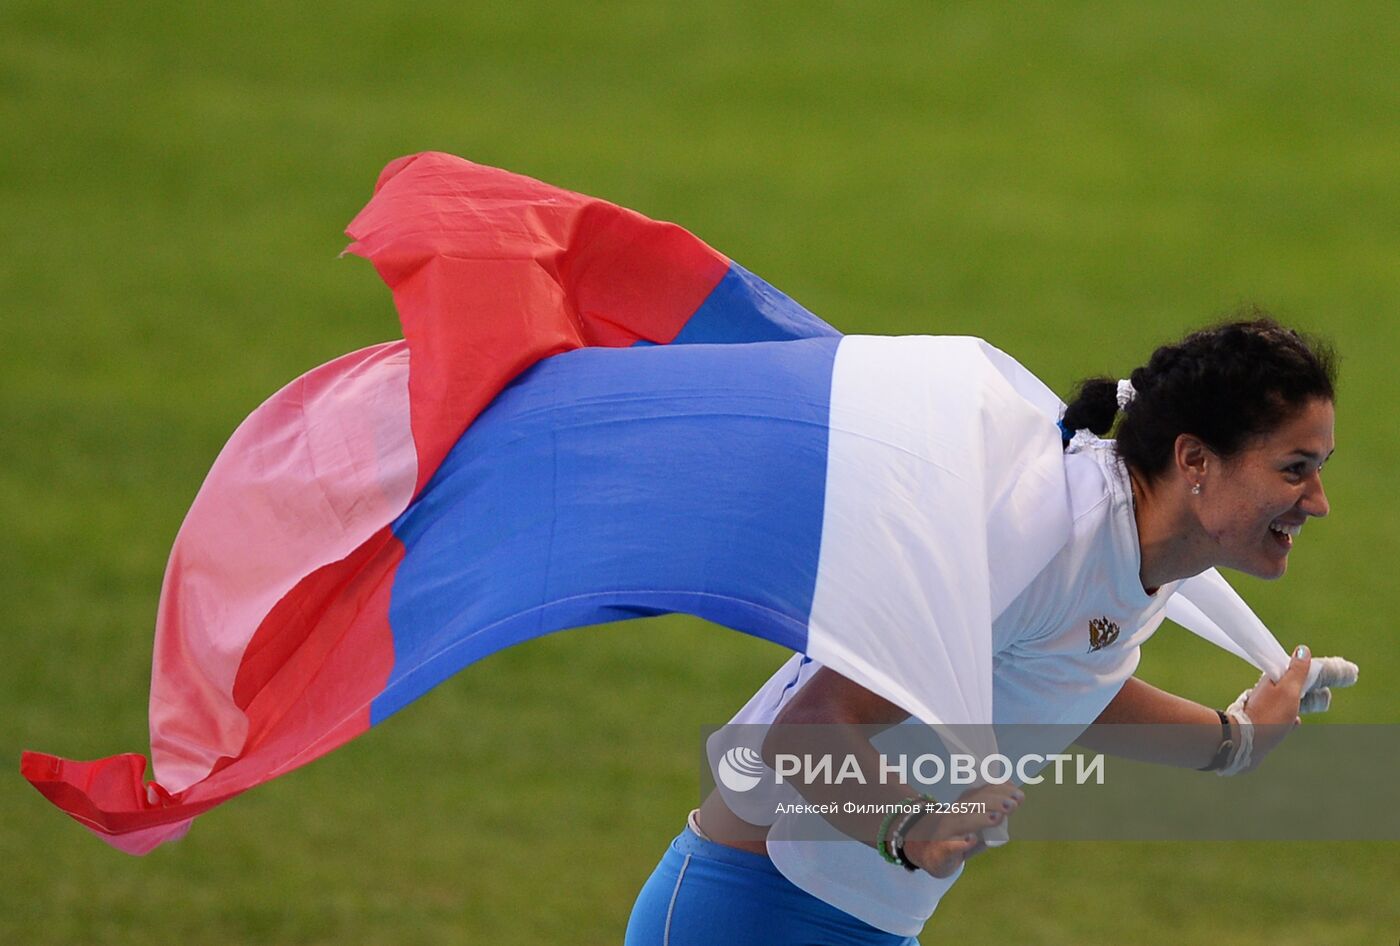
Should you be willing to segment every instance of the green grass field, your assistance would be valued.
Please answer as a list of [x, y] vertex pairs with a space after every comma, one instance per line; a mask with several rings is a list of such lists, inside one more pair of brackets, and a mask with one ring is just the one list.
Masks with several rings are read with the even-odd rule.
[[[1397, 723], [1395, 622], [1386, 611], [1397, 553], [1400, 371], [1400, 8], [1393, 3], [742, 4], [205, 3], [6, 0], [0, 7], [0, 448], [1, 754], [13, 766], [0, 783], [0, 944], [619, 943], [632, 897], [697, 796], [700, 727], [723, 722], [784, 656], [778, 649], [679, 617], [557, 636], [491, 658], [345, 749], [204, 817], [185, 841], [137, 860], [108, 849], [48, 806], [16, 773], [21, 747], [86, 758], [146, 749], [145, 703], [155, 602], [168, 545], [210, 462], [239, 419], [285, 381], [330, 357], [398, 334], [390, 297], [367, 263], [336, 255], [382, 164], [403, 153], [437, 148], [510, 168], [679, 222], [845, 331], [971, 333], [991, 338], [1060, 390], [1085, 373], [1129, 371], [1161, 340], [1252, 300], [1335, 340], [1345, 357], [1336, 455], [1326, 475], [1334, 516], [1308, 529], [1281, 584], [1237, 583], [1284, 642], [1347, 655], [1363, 667], [1363, 685], [1338, 697], [1331, 721]], [[923, 936], [931, 944], [1102, 943], [1303, 946], [1393, 943], [1400, 934], [1400, 846], [1393, 843], [1021, 843], [976, 860]], [[1168, 626], [1144, 652], [1143, 675], [1201, 701], [1222, 705], [1252, 679], [1247, 667]]]

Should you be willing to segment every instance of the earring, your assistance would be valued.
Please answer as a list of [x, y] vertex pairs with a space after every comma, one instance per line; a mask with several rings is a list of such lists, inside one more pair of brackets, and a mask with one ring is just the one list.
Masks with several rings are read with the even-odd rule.
[[1200, 483], [1195, 483], [1192, 487], [1190, 491], [1192, 495], [1197, 496], [1201, 495], [1201, 487]]

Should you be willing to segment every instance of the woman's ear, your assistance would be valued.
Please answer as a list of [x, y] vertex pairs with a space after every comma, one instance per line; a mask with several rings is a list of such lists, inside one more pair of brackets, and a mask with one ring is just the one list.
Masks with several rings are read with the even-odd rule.
[[1183, 433], [1176, 438], [1174, 446], [1174, 458], [1176, 470], [1194, 494], [1198, 494], [1203, 486], [1210, 468], [1215, 465], [1215, 455], [1205, 443], [1196, 436]]

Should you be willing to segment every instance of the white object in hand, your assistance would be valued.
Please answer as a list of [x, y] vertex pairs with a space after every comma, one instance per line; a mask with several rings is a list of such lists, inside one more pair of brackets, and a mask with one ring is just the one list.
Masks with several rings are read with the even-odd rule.
[[1313, 658], [1300, 703], [1299, 714], [1324, 712], [1330, 707], [1332, 687], [1350, 687], [1357, 682], [1359, 675], [1359, 666], [1340, 657], [1330, 657]]

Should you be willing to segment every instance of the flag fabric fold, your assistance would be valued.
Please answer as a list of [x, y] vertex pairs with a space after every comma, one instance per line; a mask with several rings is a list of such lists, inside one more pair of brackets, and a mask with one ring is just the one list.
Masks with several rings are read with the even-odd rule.
[[[991, 622], [1065, 543], [1070, 527], [1055, 395], [1011, 358], [976, 338], [845, 336], [679, 227], [505, 171], [430, 152], [397, 160], [384, 169], [369, 205], [349, 225], [349, 252], [369, 259], [392, 291], [405, 338], [348, 354], [297, 379], [260, 406], [235, 432], [210, 471], [176, 539], [163, 584], [157, 622], [150, 705], [153, 782], [137, 754], [84, 763], [25, 752], [22, 774], [52, 802], [114, 846], [138, 854], [183, 834], [194, 816], [350, 741], [464, 667], [504, 647], [563, 628], [681, 611], [800, 650], [933, 724], [991, 721]], [[1219, 614], [1220, 589], [1202, 584], [1202, 599], [1182, 611], [1261, 666], [1276, 662], [1278, 645], [1261, 625]]]

